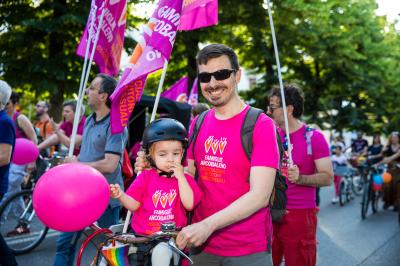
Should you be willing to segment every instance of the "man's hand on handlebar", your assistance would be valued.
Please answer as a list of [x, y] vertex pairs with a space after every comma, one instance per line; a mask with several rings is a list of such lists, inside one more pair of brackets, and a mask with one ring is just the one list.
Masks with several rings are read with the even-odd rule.
[[182, 249], [186, 247], [200, 246], [204, 243], [205, 243], [208, 238], [213, 232], [212, 228], [206, 222], [202, 221], [202, 222], [192, 224], [185, 227], [179, 232], [177, 237], [176, 239], [176, 243], [179, 248]]

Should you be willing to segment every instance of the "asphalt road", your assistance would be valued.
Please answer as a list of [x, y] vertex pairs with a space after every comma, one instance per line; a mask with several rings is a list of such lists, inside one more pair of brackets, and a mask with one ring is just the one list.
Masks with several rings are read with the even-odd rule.
[[[321, 189], [321, 202], [320, 211], [318, 215], [318, 253], [317, 264], [322, 266], [339, 265], [344, 266], [348, 265], [377, 266], [381, 265], [390, 266], [400, 265], [400, 227], [397, 221], [397, 213], [390, 210], [382, 210], [382, 208], [374, 215], [370, 209], [366, 219], [361, 221], [360, 208], [360, 197], [356, 197], [354, 200], [342, 207], [337, 204], [333, 206], [330, 202], [333, 191], [333, 187]], [[46, 238], [44, 242], [31, 253], [16, 257], [20, 266], [42, 266], [51, 265], [55, 251], [57, 233], [53, 233], [52, 236]], [[94, 255], [94, 250], [92, 249], [85, 254], [82, 265], [89, 265], [90, 257]]]

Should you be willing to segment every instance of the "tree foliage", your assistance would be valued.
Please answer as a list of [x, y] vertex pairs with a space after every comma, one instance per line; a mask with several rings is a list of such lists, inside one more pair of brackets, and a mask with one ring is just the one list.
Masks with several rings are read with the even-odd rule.
[[[297, 82], [303, 89], [306, 97], [305, 118], [328, 129], [359, 129], [370, 133], [393, 130], [399, 127], [400, 115], [397, 111], [397, 100], [400, 90], [400, 69], [398, 65], [400, 57], [400, 34], [393, 24], [375, 14], [376, 4], [374, 0], [323, 0], [319, 1], [297, 0], [273, 0], [272, 8], [284, 82]], [[60, 102], [77, 91], [83, 61], [74, 54], [85, 24], [90, 3], [64, 0], [20, 1], [7, 1], [0, 4], [1, 37], [0, 42], [1, 60], [0, 73], [11, 85], [24, 91], [33, 90], [35, 97], [48, 97], [55, 106], [60, 106]], [[265, 0], [219, 0], [219, 25], [178, 34], [170, 62], [164, 87], [167, 87], [184, 75], [189, 75], [191, 82], [196, 74], [195, 56], [200, 47], [208, 43], [218, 42], [227, 44], [238, 52], [241, 66], [257, 78], [257, 82], [242, 96], [247, 100], [253, 99], [258, 107], [265, 108], [269, 89], [273, 84], [277, 84], [277, 72]], [[130, 12], [127, 23], [128, 30], [136, 29], [147, 20]], [[155, 93], [160, 73], [149, 78], [146, 93]], [[136, 42], [131, 38], [125, 38], [125, 49], [130, 53]], [[129, 11], [133, 11], [135, 4], [146, 2], [138, 0], [129, 2]]]

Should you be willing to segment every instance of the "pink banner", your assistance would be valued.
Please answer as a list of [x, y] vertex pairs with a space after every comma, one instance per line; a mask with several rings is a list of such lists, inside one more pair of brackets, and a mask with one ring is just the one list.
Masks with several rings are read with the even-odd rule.
[[155, 27], [148, 45], [152, 46], [157, 50], [161, 52], [164, 57], [169, 60], [176, 36], [176, 35], [180, 21], [182, 9], [182, 0], [178, 1], [172, 0], [160, 0], [158, 7], [154, 13], [153, 18], [157, 21]]
[[182, 11], [181, 22], [179, 26], [179, 30], [187, 31], [209, 26], [216, 25], [218, 22], [218, 0], [185, 0], [183, 6]]
[[145, 26], [147, 29], [135, 48], [130, 60], [131, 64], [124, 72], [114, 92], [110, 97], [112, 101], [111, 112], [111, 129], [113, 134], [119, 133], [123, 131], [124, 127], [128, 125], [130, 116], [133, 110], [135, 105], [140, 99], [144, 89], [147, 75], [162, 68], [165, 61], [169, 59], [176, 36], [177, 27], [179, 21], [182, 4], [182, 0], [177, 1], [171, 0], [161, 0], [149, 23]]
[[185, 76], [172, 85], [171, 87], [162, 93], [161, 92], [161, 97], [167, 98], [178, 102], [185, 102], [185, 104], [188, 100], [188, 78], [189, 77]]
[[[95, 5], [98, 7], [95, 17], [95, 21], [92, 36], [92, 45], [95, 38], [95, 34], [98, 29], [101, 14], [104, 8], [104, 15], [100, 33], [94, 56], [94, 62], [99, 66], [100, 72], [115, 76], [118, 75], [121, 56], [124, 40], [124, 34], [126, 22], [126, 11], [127, 7], [126, 0], [107, 0], [103, 6], [104, 1], [100, 0], [92, 0], [92, 6]], [[92, 18], [89, 14], [89, 18], [79, 45], [76, 51], [77, 56], [84, 57], [86, 49], [88, 36], [88, 32]], [[92, 47], [89, 51], [91, 52]]]
[[198, 103], [198, 86], [197, 77], [196, 77], [193, 83], [189, 98], [188, 103], [193, 106], [197, 105]]

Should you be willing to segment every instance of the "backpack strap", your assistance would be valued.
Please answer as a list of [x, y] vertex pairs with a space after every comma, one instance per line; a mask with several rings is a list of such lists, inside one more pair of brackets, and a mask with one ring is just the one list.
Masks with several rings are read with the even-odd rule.
[[306, 141], [307, 149], [307, 155], [311, 155], [313, 154], [312, 150], [312, 146], [311, 139], [313, 135], [315, 129], [311, 127], [310, 128], [307, 124], [305, 134], [304, 136]]
[[247, 112], [244, 118], [242, 125], [241, 132], [241, 136], [242, 146], [245, 152], [247, 158], [249, 162], [251, 161], [251, 157], [253, 145], [253, 135], [254, 127], [258, 118], [263, 111], [260, 109], [252, 107], [250, 107]]
[[[195, 155], [194, 152], [194, 146], [196, 142], [199, 131], [200, 128], [204, 120], [204, 119], [210, 110], [207, 110], [198, 115], [193, 131], [190, 137], [189, 136], [188, 147], [191, 145], [192, 145], [192, 153], [193, 159]], [[196, 179], [196, 176], [195, 177]], [[197, 182], [197, 179], [196, 180]]]

